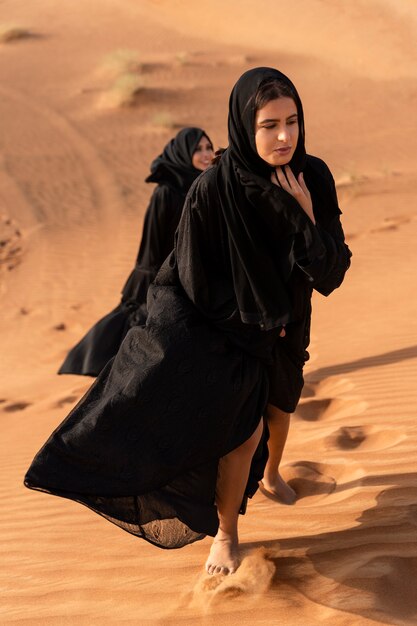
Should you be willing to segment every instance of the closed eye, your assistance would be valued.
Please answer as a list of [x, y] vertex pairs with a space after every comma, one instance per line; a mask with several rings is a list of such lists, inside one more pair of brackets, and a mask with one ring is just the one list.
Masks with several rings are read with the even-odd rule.
[[[268, 125], [262, 125], [261, 128], [270, 129], [274, 129], [278, 125], [274, 124], [270, 124]], [[291, 119], [293, 120], [288, 120], [287, 123], [288, 126], [294, 125], [298, 123], [298, 120], [296, 119]]]

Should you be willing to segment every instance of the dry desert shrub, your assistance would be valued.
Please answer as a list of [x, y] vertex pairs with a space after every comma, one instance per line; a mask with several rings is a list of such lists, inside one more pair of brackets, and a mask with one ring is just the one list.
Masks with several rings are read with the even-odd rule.
[[350, 187], [362, 182], [367, 177], [352, 171], [344, 171], [336, 180], [336, 187], [339, 188], [346, 187]]
[[248, 55], [242, 54], [238, 55], [234, 55], [229, 57], [225, 59], [225, 63], [229, 65], [249, 65], [247, 64], [254, 62], [253, 58]]
[[151, 121], [153, 125], [159, 127], [168, 129], [172, 129], [176, 127], [176, 123], [173, 117], [169, 112], [165, 112], [161, 111], [154, 114]]
[[103, 59], [98, 71], [101, 75], [110, 79], [115, 79], [120, 76], [127, 74], [140, 74], [144, 66], [141, 64], [137, 51], [126, 49], [119, 49], [107, 54]]
[[108, 84], [105, 88], [99, 101], [99, 108], [116, 108], [132, 106], [136, 103], [138, 93], [144, 89], [144, 80], [141, 74], [143, 67], [139, 59], [138, 53], [134, 50], [120, 49], [107, 54], [104, 58], [98, 70], [98, 74], [103, 77]]
[[100, 103], [101, 107], [108, 108], [118, 108], [131, 106], [135, 104], [137, 96], [144, 88], [144, 82], [142, 77], [133, 73], [126, 73], [119, 76], [113, 83], [104, 93], [101, 98]]
[[180, 65], [186, 65], [190, 63], [191, 61], [191, 56], [188, 52], [184, 51], [182, 51], [175, 54], [175, 61]]
[[30, 31], [24, 28], [15, 25], [9, 24], [0, 25], [0, 43], [8, 43], [17, 40], [30, 37], [31, 35]]

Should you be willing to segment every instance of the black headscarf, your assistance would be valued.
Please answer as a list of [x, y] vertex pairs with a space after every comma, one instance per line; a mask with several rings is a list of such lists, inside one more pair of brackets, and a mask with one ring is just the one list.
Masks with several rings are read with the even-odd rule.
[[[299, 135], [297, 146], [289, 165], [296, 176], [305, 168], [308, 160], [305, 150], [304, 121], [302, 105], [295, 87], [285, 75], [275, 69], [262, 67], [250, 70], [243, 74], [234, 87], [229, 100], [229, 117], [228, 121], [229, 145], [218, 164], [217, 177], [218, 196], [224, 218], [227, 225], [234, 286], [241, 318], [244, 323], [258, 324], [266, 330], [288, 323], [292, 318], [291, 299], [286, 285], [296, 262], [295, 250], [304, 250], [306, 264], [324, 252], [323, 244], [315, 227], [296, 200], [288, 193], [272, 183], [270, 179], [273, 168], [258, 155], [255, 142], [255, 97], [261, 85], [275, 79], [285, 83], [290, 89], [298, 111]], [[338, 211], [337, 204], [330, 211]], [[315, 177], [310, 175], [309, 180]]]
[[275, 79], [285, 84], [293, 95], [297, 110], [299, 130], [298, 142], [292, 158], [289, 164], [294, 174], [298, 175], [304, 168], [306, 159], [304, 121], [302, 103], [294, 85], [284, 74], [275, 69], [262, 67], [250, 70], [244, 73], [237, 82], [232, 91], [229, 101], [229, 116], [228, 121], [229, 143], [229, 150], [235, 163], [239, 168], [260, 176], [269, 180], [273, 167], [266, 163], [257, 153], [255, 139], [255, 102], [257, 93], [262, 84]]
[[146, 182], [163, 183], [173, 186], [186, 194], [192, 183], [202, 172], [192, 165], [192, 157], [202, 137], [206, 137], [211, 142], [206, 132], [202, 129], [194, 127], [189, 127], [181, 130], [165, 147], [162, 153], [151, 163], [151, 174], [146, 178]]

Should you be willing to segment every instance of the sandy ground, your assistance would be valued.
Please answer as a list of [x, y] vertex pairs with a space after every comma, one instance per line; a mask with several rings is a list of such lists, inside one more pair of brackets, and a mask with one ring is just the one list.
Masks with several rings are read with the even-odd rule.
[[[273, 0], [205, 0], [197, 4], [188, 0], [92, 0], [88, 2], [3, 0], [0, 4], [0, 26], [8, 22], [29, 30], [31, 36], [0, 45], [0, 250], [1, 342], [0, 381], [1, 596], [0, 623], [29, 625], [150, 624], [192, 626], [199, 624], [331, 625], [416, 624], [417, 525], [416, 414], [417, 386], [416, 209], [417, 151], [415, 113], [417, 102], [416, 4], [414, 0], [353, 0], [347, 4], [321, 0], [300, 0], [287, 6]], [[295, 507], [280, 506], [257, 493], [240, 525], [245, 558], [239, 573], [226, 579], [208, 578], [202, 570], [210, 539], [178, 551], [164, 552], [128, 535], [79, 505], [23, 489], [22, 478], [35, 452], [89, 385], [88, 379], [55, 376], [60, 360], [90, 325], [115, 305], [136, 253], [150, 187], [142, 183], [151, 160], [180, 125], [203, 125], [217, 146], [226, 144], [227, 97], [240, 73], [255, 65], [273, 65], [293, 77], [305, 104], [308, 150], [326, 160], [336, 176], [347, 238], [355, 258], [343, 288], [327, 299], [315, 295], [311, 353], [303, 398], [294, 417], [282, 471], [300, 495]], [[141, 61], [143, 88], [131, 108], [113, 107], [115, 74], [108, 61], [121, 49], [133, 51]]]

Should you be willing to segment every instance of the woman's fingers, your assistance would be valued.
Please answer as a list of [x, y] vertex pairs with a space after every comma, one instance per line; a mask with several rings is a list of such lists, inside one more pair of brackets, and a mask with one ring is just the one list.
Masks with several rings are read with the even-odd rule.
[[278, 179], [277, 174], [275, 169], [274, 169], [271, 174], [271, 182], [275, 185], [279, 187], [281, 186]]
[[298, 182], [301, 188], [306, 196], [309, 195], [309, 191], [304, 180], [304, 177], [302, 171], [299, 175], [298, 180]]
[[297, 195], [301, 192], [301, 188], [289, 165], [283, 167], [277, 167], [276, 170], [278, 179], [282, 187], [293, 195]]
[[289, 166], [285, 166], [283, 167], [277, 167], [271, 176], [271, 180], [296, 199], [304, 211], [315, 225], [315, 221], [310, 193], [305, 183], [304, 178], [302, 173], [296, 178]]
[[297, 179], [289, 166], [275, 168], [276, 180], [283, 189], [284, 189], [290, 193], [295, 197], [305, 196], [310, 197], [309, 191], [304, 180], [303, 173], [300, 173]]
[[275, 170], [278, 182], [282, 188], [291, 193], [291, 187], [281, 167], [277, 167]]
[[284, 172], [288, 181], [289, 184], [292, 189], [295, 190], [299, 188], [299, 186], [298, 182], [291, 169], [289, 166], [284, 166]]

